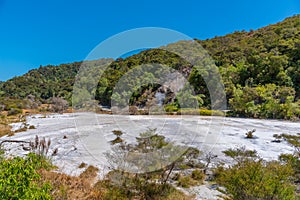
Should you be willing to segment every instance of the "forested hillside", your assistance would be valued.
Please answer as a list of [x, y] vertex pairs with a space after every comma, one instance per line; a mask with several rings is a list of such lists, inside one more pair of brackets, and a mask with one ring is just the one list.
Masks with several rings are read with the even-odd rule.
[[296, 15], [276, 24], [265, 27], [255, 31], [245, 32], [247, 31], [237, 32], [222, 37], [218, 37], [208, 40], [203, 41], [197, 40], [211, 54], [220, 70], [226, 89], [227, 98], [231, 109], [237, 114], [245, 116], [256, 117], [281, 118], [289, 118], [295, 115], [299, 116], [300, 80], [300, 16]]
[[[286, 19], [282, 22], [256, 30], [246, 31], [238, 31], [228, 35], [205, 40], [197, 40], [208, 52], [214, 60], [221, 74], [225, 87], [229, 109], [232, 110], [231, 114], [235, 116], [294, 119], [300, 116], [299, 102], [300, 96], [300, 14]], [[141, 64], [156, 63], [167, 65], [179, 71], [190, 83], [194, 87], [195, 93], [193, 97], [203, 107], [210, 109], [210, 96], [200, 72], [194, 69], [192, 65], [178, 56], [162, 49], [150, 49], [124, 59], [118, 59], [112, 63], [102, 75], [95, 93], [97, 100], [103, 105], [110, 105], [112, 90], [119, 79], [131, 69]], [[19, 98], [24, 98], [30, 94], [41, 99], [46, 99], [56, 96], [71, 100], [72, 91], [76, 73], [78, 72], [81, 62], [56, 66], [48, 66], [33, 70], [22, 76], [17, 77], [0, 84], [1, 96], [11, 96]], [[169, 90], [155, 84], [144, 86], [135, 92], [130, 100], [131, 105], [139, 107], [147, 107], [147, 99], [154, 98], [156, 91], [164, 92], [166, 97], [163, 103], [166, 109], [176, 111], [182, 107], [178, 102], [178, 98]], [[96, 66], [99, 61], [90, 61], [91, 65]], [[180, 42], [171, 45], [180, 47]]]
[[252, 30], [249, 32], [244, 31], [238, 32], [221, 37], [217, 37], [212, 39], [203, 41], [197, 40], [214, 58], [217, 66], [219, 66], [226, 81], [232, 80], [231, 84], [245, 86], [273, 83], [282, 86], [290, 86], [294, 87], [297, 93], [298, 98], [300, 94], [300, 78], [299, 74], [300, 50], [300, 16], [298, 15], [287, 19], [280, 23], [268, 26], [255, 31]]
[[[76, 62], [68, 64], [62, 64], [58, 66], [54, 66], [50, 65], [46, 66], [41, 66], [37, 69], [30, 70], [29, 72], [21, 76], [15, 77], [5, 82], [0, 83], [0, 88], [1, 96], [15, 97], [23, 99], [29, 95], [32, 95], [41, 100], [45, 100], [54, 97], [61, 97], [69, 101], [71, 101], [72, 94], [74, 81], [82, 63], [83, 62]], [[108, 59], [101, 59], [94, 61], [88, 61], [84, 63], [90, 65], [95, 66], [99, 65]]]

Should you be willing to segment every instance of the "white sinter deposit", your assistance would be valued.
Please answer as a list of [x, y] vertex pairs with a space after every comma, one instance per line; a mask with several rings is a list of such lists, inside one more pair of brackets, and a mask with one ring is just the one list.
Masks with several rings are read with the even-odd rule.
[[[58, 148], [58, 154], [51, 158], [54, 164], [59, 167], [59, 170], [70, 175], [78, 175], [83, 171], [77, 167], [83, 162], [101, 168], [99, 176], [103, 176], [108, 170], [106, 163], [106, 157], [102, 154], [110, 149], [109, 141], [114, 139], [113, 130], [122, 130], [124, 133], [121, 137], [129, 142], [135, 141], [135, 137], [140, 133], [149, 129], [156, 128], [158, 133], [162, 134], [171, 141], [194, 146], [205, 152], [211, 151], [218, 156], [216, 161], [228, 161], [223, 154], [222, 151], [227, 149], [245, 146], [247, 149], [256, 150], [261, 157], [267, 160], [277, 159], [281, 153], [289, 153], [293, 152], [293, 148], [284, 141], [279, 143], [273, 142], [273, 135], [282, 133], [293, 134], [300, 132], [300, 124], [295, 122], [271, 120], [231, 118], [196, 116], [163, 116], [153, 115], [147, 116], [103, 115], [91, 113], [76, 113], [72, 114], [63, 114], [37, 115], [27, 117], [27, 124], [34, 125], [37, 129], [30, 129], [25, 132], [16, 133], [14, 136], [0, 138], [0, 141], [5, 140], [17, 140], [34, 141], [36, 134], [41, 138], [51, 139], [50, 155], [55, 148]], [[4, 147], [8, 156], [22, 155], [27, 154], [19, 143], [4, 143]], [[255, 139], [245, 139], [245, 132], [255, 129]], [[22, 123], [12, 124], [14, 130], [22, 127]]]

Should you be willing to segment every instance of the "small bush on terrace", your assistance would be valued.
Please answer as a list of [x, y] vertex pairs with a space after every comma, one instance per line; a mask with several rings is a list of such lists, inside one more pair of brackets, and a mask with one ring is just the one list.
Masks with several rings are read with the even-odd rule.
[[291, 200], [296, 199], [295, 188], [290, 178], [293, 176], [293, 170], [291, 166], [282, 164], [278, 161], [266, 162], [261, 159], [252, 155], [254, 153], [246, 150], [242, 151], [237, 149], [238, 152], [234, 153], [234, 150], [230, 149], [229, 153], [232, 157], [236, 157], [236, 155], [243, 158], [236, 159], [237, 163], [234, 165], [227, 168], [220, 166], [218, 168], [215, 172], [216, 172], [216, 181], [221, 185], [225, 187], [228, 194], [231, 195], [233, 200], [256, 199], [267, 200], [274, 199], [287, 200]]

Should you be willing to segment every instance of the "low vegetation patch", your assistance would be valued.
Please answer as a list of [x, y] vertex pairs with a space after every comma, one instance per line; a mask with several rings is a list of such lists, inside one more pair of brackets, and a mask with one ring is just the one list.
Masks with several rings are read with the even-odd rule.
[[243, 149], [239, 149], [235, 150], [231, 149], [225, 152], [225, 154], [233, 158], [237, 161], [234, 165], [228, 167], [220, 166], [216, 169], [215, 174], [217, 183], [218, 183], [226, 188], [226, 193], [235, 200], [254, 199], [258, 199], [267, 200], [271, 199], [290, 200], [297, 198], [295, 186], [292, 180], [293, 178], [294, 171], [291, 165], [282, 163], [278, 161], [274, 161], [268, 162], [264, 161], [255, 154], [255, 152]]
[[[112, 199], [169, 199], [176, 193], [179, 199], [185, 199], [189, 198], [175, 190], [170, 181], [171, 179], [175, 181], [178, 186], [186, 187], [202, 183], [204, 176], [200, 171], [195, 171], [186, 177], [180, 176], [175, 180], [174, 175], [171, 173], [175, 170], [184, 171], [180, 166], [185, 166], [186, 169], [192, 168], [194, 164], [192, 160], [197, 158], [201, 154], [199, 150], [193, 148], [176, 145], [168, 141], [164, 136], [157, 133], [155, 129], [150, 129], [136, 138], [136, 143], [129, 144], [124, 141], [118, 143], [112, 144], [112, 150], [107, 152], [106, 156], [112, 170], [106, 177], [106, 183], [108, 188], [113, 188], [109, 194]], [[138, 169], [137, 172], [129, 172], [125, 170], [124, 166], [131, 166], [131, 168]], [[121, 137], [123, 134], [118, 131], [113, 132], [117, 137]], [[147, 160], [142, 156], [150, 153], [151, 157]], [[165, 165], [163, 161], [166, 157], [171, 160]], [[176, 151], [182, 151], [182, 155], [176, 155]]]
[[187, 109], [180, 109], [178, 110], [178, 114], [185, 115], [194, 115], [211, 116], [225, 116], [225, 113], [221, 111], [217, 110], [198, 109], [191, 109], [185, 108]]
[[254, 133], [256, 130], [257, 129], [252, 129], [254, 130], [251, 130], [245, 133], [247, 139], [254, 139], [255, 138]]
[[5, 159], [1, 156], [0, 167], [0, 199], [23, 199], [27, 200], [34, 199], [52, 199], [50, 194], [51, 186], [47, 183], [40, 183], [41, 177], [36, 171], [46, 166], [42, 165], [37, 165], [37, 163], [44, 163], [44, 158], [40, 157], [35, 154], [30, 154], [25, 158], [16, 157], [11, 159]]

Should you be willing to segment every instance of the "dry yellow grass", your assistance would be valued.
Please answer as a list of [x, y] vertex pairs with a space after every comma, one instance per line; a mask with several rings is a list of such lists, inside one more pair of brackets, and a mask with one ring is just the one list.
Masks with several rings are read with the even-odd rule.
[[21, 115], [9, 116], [7, 115], [8, 113], [4, 111], [2, 112], [0, 112], [0, 137], [4, 136], [5, 135], [10, 135], [14, 132], [11, 131], [11, 126], [9, 126], [9, 124], [22, 121], [23, 120]]
[[36, 109], [23, 109], [21, 114], [13, 115], [11, 115], [9, 116], [7, 111], [4, 111], [0, 112], [0, 137], [7, 135], [11, 136], [15, 134], [14, 133], [25, 131], [25, 129], [23, 129], [13, 132], [11, 130], [11, 126], [8, 124], [20, 122], [25, 122], [26, 120], [26, 116], [34, 114], [38, 114], [43, 113]]
[[12, 134], [11, 127], [8, 125], [6, 125], [0, 124], [0, 137], [7, 135]]
[[[61, 173], [50, 171], [44, 170], [39, 170], [39, 174], [41, 175], [41, 183], [49, 183], [52, 185], [52, 189], [51, 194], [54, 200], [55, 199], [90, 200], [106, 200], [110, 199], [108, 191], [111, 188], [107, 188], [109, 184], [107, 185], [105, 180], [100, 180], [95, 183], [97, 177], [97, 173], [98, 169], [92, 166], [88, 166], [84, 172], [77, 177], [68, 175]], [[173, 199], [180, 200], [190, 200], [194, 199], [194, 196], [188, 196], [182, 192], [177, 190], [173, 190], [168, 197], [157, 198], [157, 200], [175, 200]], [[136, 196], [131, 199], [137, 200], [141, 200], [144, 198]], [[122, 197], [122, 199], [127, 199], [126, 197]]]
[[163, 200], [176, 200], [174, 199], [179, 200], [194, 200], [195, 198], [195, 196], [188, 196], [183, 193], [183, 192], [177, 190], [173, 192], [165, 199]]
[[51, 194], [54, 199], [75, 199], [90, 200], [88, 199], [95, 200], [102, 200], [105, 192], [105, 190], [100, 188], [95, 189], [93, 186], [93, 183], [96, 178], [98, 169], [90, 165], [79, 177], [70, 176], [62, 173], [53, 172], [45, 170], [40, 170], [39, 173], [42, 178], [42, 182], [44, 183], [48, 182], [52, 185], [52, 189]]
[[15, 133], [11, 131], [11, 126], [8, 124], [19, 122], [24, 122], [26, 120], [26, 116], [22, 114], [15, 115], [9, 116], [8, 117], [8, 113], [5, 111], [1, 112], [0, 113], [0, 137], [7, 135], [11, 135], [10, 136], [14, 134]]

